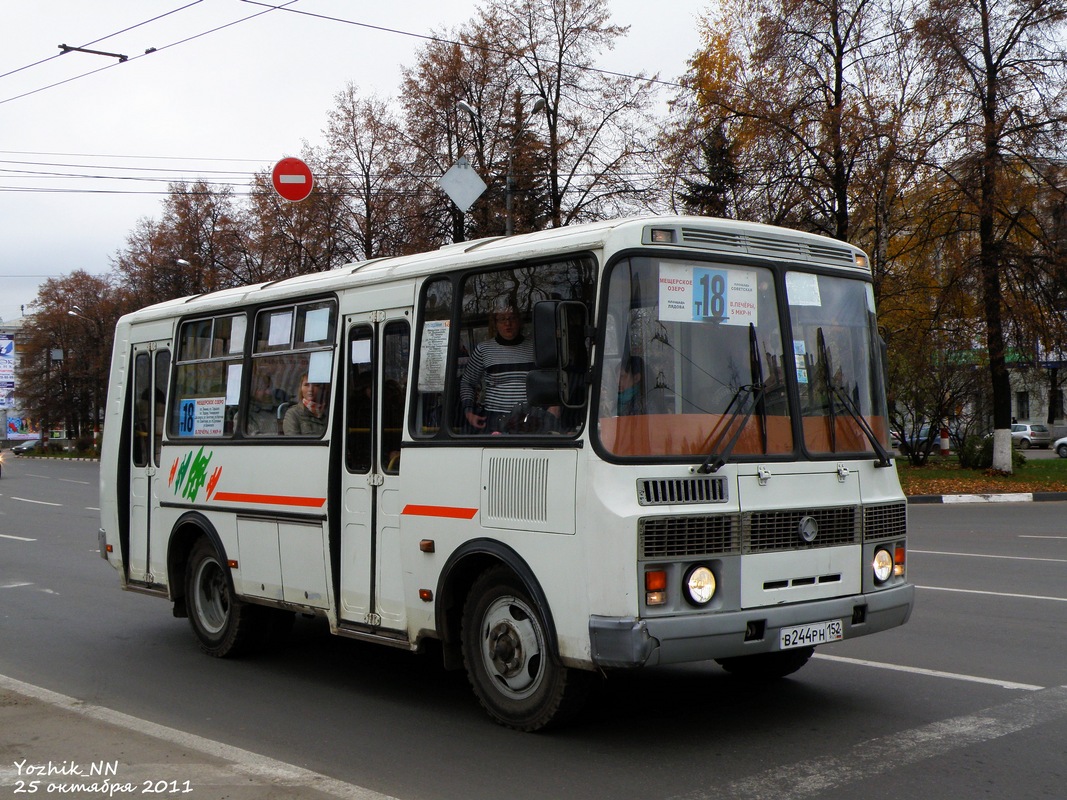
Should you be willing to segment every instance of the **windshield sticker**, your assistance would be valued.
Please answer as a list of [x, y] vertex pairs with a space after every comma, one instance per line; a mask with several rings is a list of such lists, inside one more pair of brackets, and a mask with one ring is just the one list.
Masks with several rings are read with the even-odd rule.
[[794, 340], [793, 345], [795, 365], [799, 384], [808, 384], [808, 368], [806, 352], [806, 345], [804, 340]]
[[818, 276], [810, 273], [790, 272], [786, 274], [786, 285], [789, 306], [822, 306], [818, 280]]
[[419, 392], [443, 392], [447, 368], [447, 352], [450, 324], [448, 320], [426, 321], [424, 327], [421, 348], [421, 356], [418, 388]]
[[691, 265], [661, 264], [659, 278], [659, 320], [665, 321], [745, 326], [757, 323], [757, 277], [755, 271], [726, 269], [713, 269]]

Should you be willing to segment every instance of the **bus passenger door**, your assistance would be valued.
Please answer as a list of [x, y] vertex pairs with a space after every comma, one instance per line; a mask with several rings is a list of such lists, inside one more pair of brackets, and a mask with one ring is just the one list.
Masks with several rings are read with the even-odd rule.
[[[165, 401], [170, 364], [170, 351], [160, 343], [136, 344], [133, 349], [132, 392], [128, 400], [132, 405], [130, 412], [130, 490], [129, 541], [127, 557], [128, 580], [149, 585], [159, 584], [165, 558], [164, 536], [158, 525], [160, 466]], [[153, 565], [161, 566], [158, 571]]]
[[406, 624], [399, 545], [399, 489], [402, 436], [410, 344], [409, 314], [401, 309], [350, 317], [346, 339], [345, 426], [340, 581], [340, 619], [346, 621], [394, 631], [403, 630]]

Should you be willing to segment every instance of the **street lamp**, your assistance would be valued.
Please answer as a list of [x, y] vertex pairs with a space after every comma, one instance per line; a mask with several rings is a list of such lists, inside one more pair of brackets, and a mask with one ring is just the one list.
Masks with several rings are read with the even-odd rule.
[[[506, 235], [510, 236], [514, 234], [513, 203], [514, 185], [513, 166], [514, 151], [520, 135], [527, 130], [520, 115], [515, 118], [515, 131], [508, 145], [507, 158], [507, 169], [505, 187], [505, 212]], [[476, 124], [479, 134], [484, 124], [476, 109], [464, 100], [459, 100], [456, 105], [458, 111], [468, 114]], [[544, 97], [538, 97], [531, 108], [531, 114], [539, 113], [547, 106]]]
[[79, 306], [72, 304], [66, 313], [70, 316], [75, 317], [87, 322], [92, 326], [90, 340], [90, 348], [91, 360], [89, 364], [91, 419], [94, 443], [96, 445], [99, 433], [101, 387], [99, 380], [99, 363], [102, 356], [100, 352], [103, 345], [103, 333], [100, 321], [89, 318]]

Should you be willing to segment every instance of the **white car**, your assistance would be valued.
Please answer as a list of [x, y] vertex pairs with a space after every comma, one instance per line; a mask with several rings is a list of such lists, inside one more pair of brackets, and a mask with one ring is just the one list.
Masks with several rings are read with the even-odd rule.
[[1067, 437], [1063, 437], [1056, 440], [1050, 447], [1062, 458], [1067, 458]]

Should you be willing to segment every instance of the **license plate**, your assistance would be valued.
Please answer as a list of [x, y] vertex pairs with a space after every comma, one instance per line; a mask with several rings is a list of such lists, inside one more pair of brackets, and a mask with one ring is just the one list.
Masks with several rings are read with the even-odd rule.
[[780, 649], [783, 650], [801, 647], [819, 645], [843, 639], [843, 621], [838, 619], [784, 628], [780, 632]]

